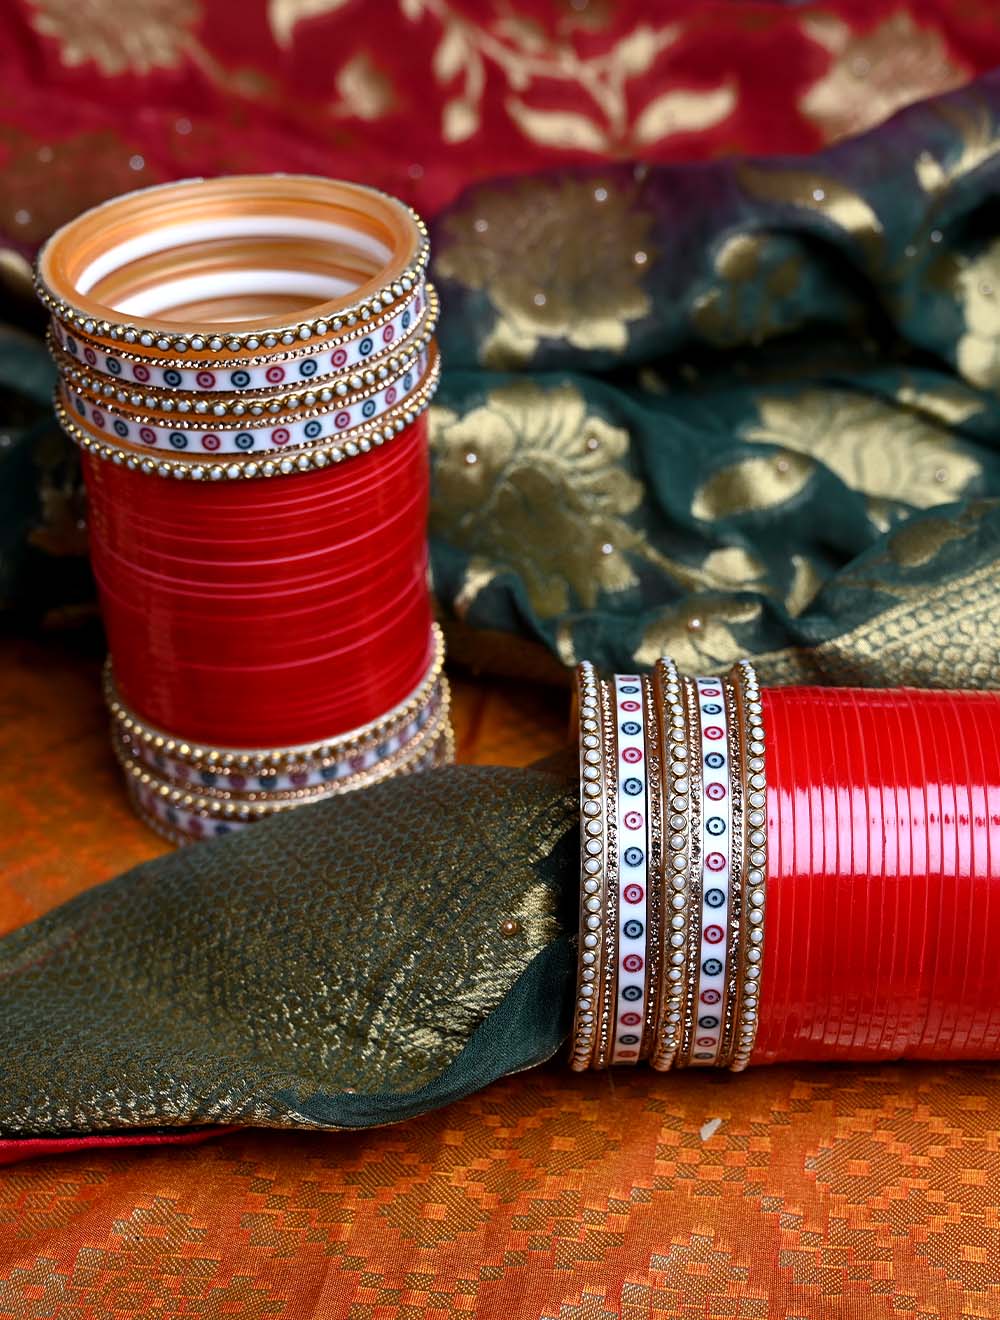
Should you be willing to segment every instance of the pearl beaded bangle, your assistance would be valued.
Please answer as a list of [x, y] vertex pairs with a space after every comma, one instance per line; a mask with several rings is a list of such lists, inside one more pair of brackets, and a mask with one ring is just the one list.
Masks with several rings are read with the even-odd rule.
[[763, 937], [766, 849], [763, 721], [759, 687], [751, 665], [742, 661], [728, 678], [682, 678], [671, 660], [662, 658], [651, 676], [621, 675], [604, 684], [586, 662], [577, 669], [581, 771], [581, 915], [578, 984], [571, 1063], [575, 1070], [648, 1060], [657, 1071], [680, 1065], [743, 1068], [749, 1060], [756, 1030]]

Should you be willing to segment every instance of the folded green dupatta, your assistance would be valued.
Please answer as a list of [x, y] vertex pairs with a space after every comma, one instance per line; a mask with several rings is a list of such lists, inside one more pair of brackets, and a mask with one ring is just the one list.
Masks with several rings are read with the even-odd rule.
[[[437, 222], [435, 274], [443, 295], [444, 380], [433, 416], [433, 558], [435, 586], [455, 657], [532, 678], [560, 678], [583, 655], [609, 670], [644, 666], [666, 650], [686, 669], [708, 673], [752, 653], [764, 680], [993, 687], [1000, 636], [1000, 466], [995, 447], [1000, 428], [1000, 76], [905, 112], [872, 133], [806, 160], [728, 161], [698, 167], [612, 167], [480, 186]], [[0, 1136], [223, 1123], [361, 1127], [405, 1118], [552, 1055], [566, 1033], [575, 919], [575, 794], [571, 771], [457, 768], [355, 794], [152, 863], [78, 898], [0, 943]], [[50, 432], [41, 344], [13, 334], [0, 342], [0, 382], [8, 392], [11, 442], [0, 452], [5, 506], [0, 588], [12, 606], [51, 609], [86, 595], [83, 574], [64, 590], [79, 517], [71, 457]]]

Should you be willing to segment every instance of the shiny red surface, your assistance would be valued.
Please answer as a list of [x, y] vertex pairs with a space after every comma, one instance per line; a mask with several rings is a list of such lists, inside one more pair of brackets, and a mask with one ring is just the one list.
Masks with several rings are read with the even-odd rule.
[[1000, 694], [789, 688], [764, 691], [763, 700], [767, 741], [768, 881], [761, 1015], [752, 1064], [797, 1060], [968, 1059], [1000, 1057]]
[[281, 746], [333, 737], [382, 716], [417, 687], [431, 659], [426, 537], [428, 482], [426, 422], [423, 416], [383, 449], [321, 471], [253, 482], [183, 483], [135, 472], [85, 455], [84, 466], [90, 507], [91, 551], [119, 692], [142, 719], [178, 736], [216, 746], [251, 747]]

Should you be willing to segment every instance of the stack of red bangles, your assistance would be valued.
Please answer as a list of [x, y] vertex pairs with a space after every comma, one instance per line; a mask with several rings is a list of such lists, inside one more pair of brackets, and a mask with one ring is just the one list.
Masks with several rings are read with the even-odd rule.
[[653, 1067], [729, 1067], [798, 1060], [994, 1059], [1000, 1055], [1000, 716], [1000, 693], [760, 687], [752, 664], [741, 660], [725, 677], [685, 678], [669, 659], [660, 659], [651, 675], [626, 674], [602, 682], [588, 663], [577, 668], [580, 749], [581, 893], [578, 972], [570, 1063], [575, 1070], [647, 1062]]
[[139, 814], [174, 842], [219, 834], [268, 814], [452, 758], [441, 633], [431, 621], [426, 533], [429, 480], [425, 410], [437, 384], [436, 294], [425, 278], [429, 246], [425, 226], [404, 204], [366, 187], [305, 176], [247, 176], [179, 183], [129, 194], [87, 212], [54, 234], [39, 255], [36, 289], [52, 315], [49, 343], [60, 374], [55, 407], [63, 428], [81, 447], [88, 494], [92, 561], [111, 649], [105, 687], [113, 718], [113, 743]]

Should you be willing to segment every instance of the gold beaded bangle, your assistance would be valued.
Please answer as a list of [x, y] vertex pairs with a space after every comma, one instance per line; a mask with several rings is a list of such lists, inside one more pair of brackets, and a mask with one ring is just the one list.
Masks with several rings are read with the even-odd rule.
[[435, 354], [422, 385], [407, 399], [405, 408], [385, 413], [371, 423], [348, 432], [334, 444], [289, 448], [273, 459], [245, 459], [229, 454], [217, 459], [200, 455], [187, 459], [150, 457], [139, 450], [112, 445], [80, 427], [70, 416], [56, 393], [54, 409], [62, 429], [80, 447], [96, 457], [159, 476], [200, 481], [211, 480], [264, 479], [322, 468], [354, 458], [388, 442], [426, 410], [436, 390], [440, 375], [440, 358]]
[[645, 675], [641, 681], [645, 714], [647, 793], [647, 905], [646, 909], [647, 939], [645, 1012], [640, 1060], [650, 1060], [657, 1046], [657, 1024], [663, 987], [663, 899], [664, 833], [663, 826], [664, 766], [666, 755], [653, 680]]
[[[215, 373], [295, 364], [304, 358], [327, 352], [374, 334], [410, 308], [422, 294], [426, 294], [426, 311], [420, 315], [419, 325], [426, 320], [433, 304], [433, 320], [438, 320], [439, 300], [434, 286], [421, 278], [402, 299], [367, 322], [355, 322], [338, 333], [325, 335], [321, 340], [310, 339], [303, 341], [296, 336], [286, 342], [272, 335], [266, 337], [274, 343], [261, 344], [252, 356], [211, 358], [199, 357], [167, 357], [171, 345], [153, 355], [148, 352], [137, 352], [118, 343], [112, 347], [92, 338], [84, 332], [80, 324], [71, 328], [54, 316], [50, 320], [48, 337], [58, 343], [69, 336], [86, 344], [98, 344], [100, 352], [133, 364], [178, 370], [205, 370]], [[369, 363], [385, 357], [385, 350], [380, 354], [372, 354]]]
[[579, 730], [580, 790], [580, 859], [581, 893], [579, 926], [577, 987], [570, 1064], [574, 1071], [583, 1071], [591, 1065], [597, 1033], [597, 1018], [603, 938], [605, 893], [604, 852], [605, 809], [603, 783], [603, 729], [598, 681], [593, 666], [585, 661], [576, 670], [576, 695]]
[[609, 685], [604, 679], [599, 683], [600, 704], [603, 735], [602, 742], [605, 826], [604, 839], [604, 921], [603, 960], [601, 966], [599, 1008], [593, 1067], [601, 1069], [608, 1067], [611, 1047], [611, 1035], [617, 983], [618, 928], [618, 836], [617, 811], [619, 786], [616, 723]]
[[432, 655], [430, 666], [416, 690], [399, 705], [377, 720], [334, 738], [312, 743], [269, 749], [214, 748], [170, 735], [142, 720], [126, 705], [116, 691], [110, 659], [104, 668], [104, 694], [115, 726], [152, 751], [183, 762], [196, 771], [234, 771], [254, 775], [276, 771], [294, 771], [326, 766], [378, 743], [407, 723], [427, 704], [435, 687], [443, 680], [444, 638], [440, 624], [431, 625]]
[[736, 1040], [741, 965], [743, 957], [743, 919], [745, 856], [743, 748], [738, 697], [731, 677], [720, 681], [726, 713], [730, 787], [730, 859], [724, 1002], [721, 1006], [721, 1030], [717, 1066], [724, 1067], [731, 1062]]
[[[318, 387], [288, 394], [271, 390], [250, 390], [240, 393], [199, 394], [174, 391], [168, 387], [136, 385], [82, 367], [77, 360], [49, 341], [49, 351], [63, 379], [72, 383], [73, 392], [89, 402], [139, 424], [170, 426], [180, 430], [202, 429], [208, 421], [214, 430], [241, 429], [259, 424], [267, 427], [328, 414], [328, 404], [345, 405], [361, 401], [390, 387], [412, 367], [423, 351], [429, 348], [436, 327], [432, 324], [423, 334], [397, 347], [390, 368], [383, 367], [382, 374], [370, 370], [324, 381]], [[142, 405], [147, 411], [135, 411]]]
[[743, 1071], [752, 1053], [758, 1024], [760, 980], [763, 962], [767, 872], [767, 815], [765, 734], [760, 690], [755, 670], [749, 661], [743, 660], [733, 667], [731, 675], [736, 691], [742, 741], [742, 775], [745, 817], [745, 869], [743, 916], [743, 955], [739, 964], [737, 1025], [731, 1065], [732, 1071]]
[[[179, 827], [173, 827], [147, 807], [143, 799], [141, 788], [137, 780], [130, 776], [126, 776], [125, 783], [126, 791], [136, 813], [144, 823], [156, 833], [174, 845], [185, 845], [194, 841], [194, 835]], [[449, 724], [426, 749], [423, 756], [416, 756], [412, 762], [399, 768], [394, 772], [396, 776], [407, 775], [420, 770], [452, 764], [455, 756], [454, 735]], [[237, 828], [255, 822], [228, 818], [224, 824]], [[327, 797], [336, 797], [338, 793], [331, 793]], [[370, 785], [356, 785], [353, 787], [365, 787]]]
[[654, 692], [663, 734], [663, 755], [665, 846], [661, 881], [663, 920], [663, 983], [655, 1046], [650, 1062], [655, 1069], [662, 1071], [672, 1068], [681, 1041], [687, 977], [689, 902], [688, 896], [691, 840], [690, 815], [690, 775], [687, 721], [681, 680], [672, 659], [661, 658], [654, 668]]
[[[426, 225], [410, 208], [373, 188], [299, 175], [248, 175], [209, 180], [197, 179], [140, 190], [112, 199], [74, 219], [55, 233], [39, 252], [35, 280], [38, 297], [60, 321], [94, 339], [175, 353], [210, 354], [226, 349], [233, 353], [257, 353], [262, 346], [293, 345], [373, 318], [406, 296], [422, 276], [429, 253]], [[283, 217], [287, 234], [295, 236], [297, 225], [331, 225], [342, 232], [340, 256], [362, 267], [361, 295], [346, 307], [341, 296], [312, 306], [308, 317], [213, 323], [212, 331], [178, 334], [176, 323], [159, 315], [124, 320], [108, 315], [108, 307], [88, 294], [103, 276], [90, 279], [90, 271], [118, 250], [137, 248], [127, 259], [144, 261], [170, 251], [170, 244], [155, 245], [156, 232], [186, 234], [192, 225], [206, 233], [194, 233], [187, 242], [204, 241], [212, 225], [227, 224], [235, 237], [242, 217], [268, 215]], [[383, 259], [361, 257], [365, 242], [389, 254]], [[267, 242], [269, 219], [262, 220], [260, 242]], [[121, 266], [108, 265], [108, 273], [122, 270]]]
[[146, 765], [129, 757], [119, 738], [113, 738], [113, 748], [126, 775], [170, 805], [206, 818], [253, 820], [280, 811], [381, 782], [411, 767], [429, 747], [436, 744], [449, 725], [450, 699], [446, 687], [436, 713], [415, 738], [398, 752], [372, 767], [334, 781], [300, 789], [238, 793], [225, 790], [205, 790], [197, 794], [162, 779]]

